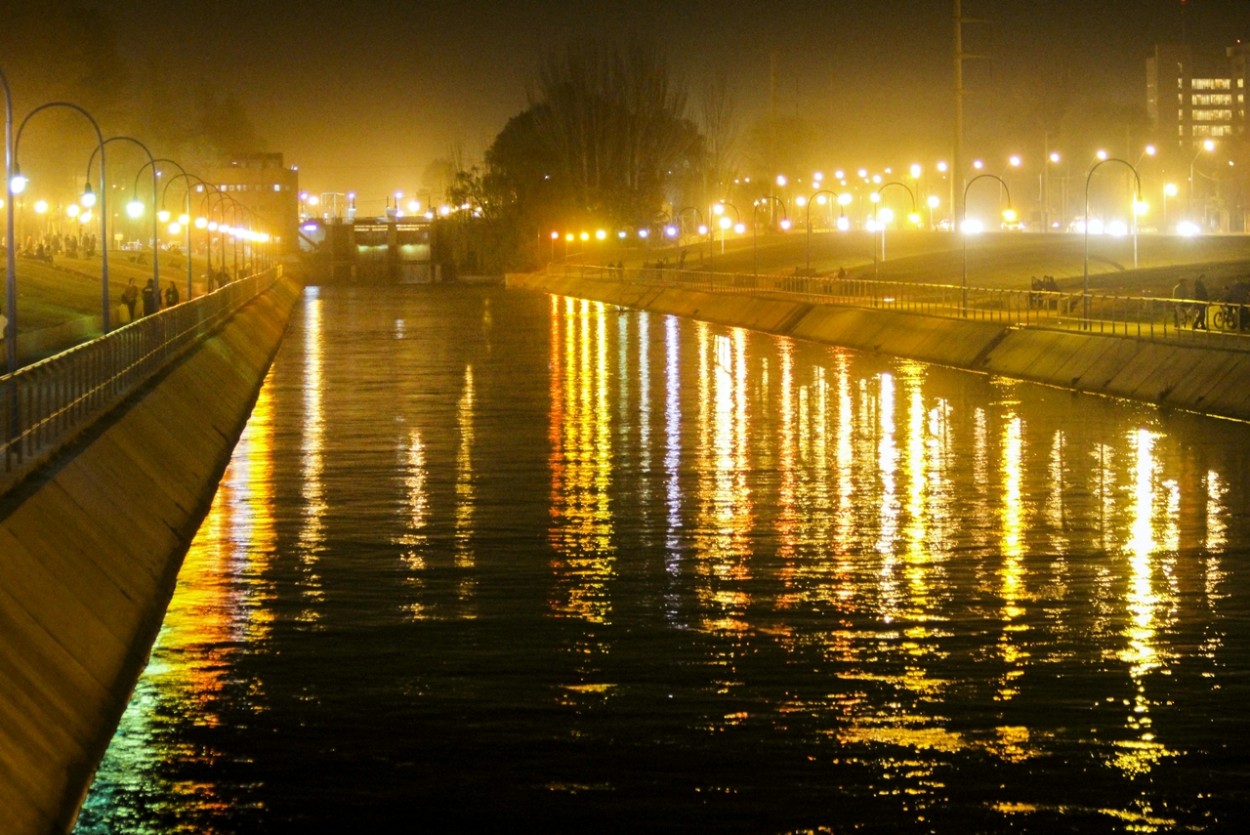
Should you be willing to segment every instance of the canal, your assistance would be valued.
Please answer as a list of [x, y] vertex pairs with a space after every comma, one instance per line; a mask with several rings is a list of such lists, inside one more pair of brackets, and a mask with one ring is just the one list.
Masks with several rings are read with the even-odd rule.
[[1250, 712], [1250, 427], [688, 320], [497, 288], [309, 288], [185, 564], [165, 624], [78, 820], [77, 833], [520, 830], [543, 831], [1222, 831], [1250, 811]]

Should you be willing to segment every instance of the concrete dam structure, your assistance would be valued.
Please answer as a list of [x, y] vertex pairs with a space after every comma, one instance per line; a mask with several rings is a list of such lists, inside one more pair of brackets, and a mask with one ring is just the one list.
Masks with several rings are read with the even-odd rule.
[[238, 310], [223, 326], [116, 409], [94, 423], [73, 446], [44, 469], [0, 497], [0, 683], [0, 831], [17, 834], [68, 831], [154, 641], [175, 584], [182, 557], [197, 530], [252, 407], [302, 288], [291, 280], [283, 280]]

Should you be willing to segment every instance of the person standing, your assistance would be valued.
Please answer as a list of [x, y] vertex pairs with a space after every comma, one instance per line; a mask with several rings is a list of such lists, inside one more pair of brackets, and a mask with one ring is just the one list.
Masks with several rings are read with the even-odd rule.
[[1177, 328], [1183, 327], [1188, 323], [1189, 311], [1188, 306], [1183, 300], [1189, 298], [1189, 291], [1187, 279], [1181, 278], [1172, 289], [1171, 294], [1174, 301], [1174, 322]]
[[128, 321], [135, 321], [135, 309], [139, 295], [139, 291], [135, 284], [134, 279], [130, 279], [129, 283], [121, 295], [121, 299], [128, 311]]
[[155, 313], [157, 308], [157, 294], [159, 291], [155, 284], [153, 279], [148, 279], [142, 291], [143, 307], [144, 316], [149, 316]]
[[166, 307], [171, 307], [179, 303], [180, 298], [176, 284], [171, 281], [165, 292], [164, 299]]
[[1201, 329], [1207, 330], [1207, 301], [1209, 297], [1203, 279], [1206, 275], [1200, 275], [1195, 281], [1193, 292], [1193, 298], [1198, 302], [1195, 305], [1193, 328], [1194, 330]]

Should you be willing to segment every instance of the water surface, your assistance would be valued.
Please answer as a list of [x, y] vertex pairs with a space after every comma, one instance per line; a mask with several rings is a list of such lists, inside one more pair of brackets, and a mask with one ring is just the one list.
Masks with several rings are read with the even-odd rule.
[[161, 635], [80, 817], [78, 833], [212, 832], [517, 830], [918, 831], [1223, 831], [1248, 812], [1249, 652], [1247, 426], [577, 300], [503, 291], [418, 287], [309, 289], [185, 565]]

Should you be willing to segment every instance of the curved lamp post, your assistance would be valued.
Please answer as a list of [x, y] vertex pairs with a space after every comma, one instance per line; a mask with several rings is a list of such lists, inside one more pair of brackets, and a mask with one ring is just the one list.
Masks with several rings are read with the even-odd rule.
[[[1119, 163], [1129, 168], [1133, 175], [1135, 184], [1135, 198], [1133, 207], [1134, 221], [1142, 204], [1140, 178], [1136, 168], [1125, 160], [1118, 158], [1106, 158], [1093, 165], [1087, 175], [1085, 186], [1084, 220], [1083, 291], [1082, 297], [1083, 305], [1083, 327], [1087, 330], [1090, 326], [1089, 261], [1089, 195], [1090, 183], [1094, 174], [1098, 168], [1107, 163]], [[1134, 236], [1135, 263], [1136, 267], [1136, 236]]]
[[962, 237], [963, 259], [961, 286], [961, 315], [967, 317], [967, 241], [968, 233], [966, 228], [967, 212], [967, 196], [973, 184], [982, 179], [993, 179], [999, 183], [1007, 198], [1007, 208], [1003, 213], [1005, 219], [1015, 216], [1011, 206], [1010, 192], [1006, 182], [999, 176], [987, 173], [982, 173], [970, 179], [964, 187], [962, 211], [959, 231]]
[[6, 351], [6, 367], [9, 373], [13, 373], [17, 367], [17, 328], [15, 259], [14, 196], [12, 179], [13, 163], [12, 98], [6, 75], [0, 70], [0, 86], [3, 90], [5, 98], [5, 130], [4, 141], [5, 145], [6, 221], [5, 239], [6, 245], [6, 273], [5, 312], [7, 316], [4, 335]]
[[811, 237], [812, 229], [810, 217], [810, 212], [811, 204], [821, 195], [829, 195], [837, 199], [836, 193], [827, 189], [822, 189], [815, 192], [806, 200], [805, 211], [806, 239], [806, 255], [805, 272], [810, 274], [811, 269], [810, 265], [811, 259]]
[[[718, 224], [721, 228], [722, 233], [721, 238], [722, 245], [721, 252], [723, 255], [725, 251], [725, 233], [731, 228], [736, 228], [741, 226], [740, 212], [735, 205], [726, 201], [722, 200], [712, 205], [712, 213], [719, 218]], [[726, 208], [734, 210], [734, 219], [732, 223], [723, 215]], [[712, 229], [710, 233], [713, 239], [713, 249], [714, 243], [715, 229]]]
[[[905, 183], [898, 181], [892, 181], [884, 184], [872, 194], [874, 227], [878, 226], [877, 221], [877, 208], [882, 198], [882, 193], [888, 188], [894, 186], [904, 189], [908, 194], [911, 200], [912, 211], [909, 217], [914, 222], [918, 215], [917, 206], [914, 192]], [[880, 230], [880, 261], [885, 261], [885, 234], [883, 226]], [[878, 269], [878, 247], [874, 245], [874, 278], [877, 277]]]
[[765, 195], [753, 201], [753, 216], [752, 220], [753, 242], [753, 275], [758, 279], [758, 224], [757, 217], [761, 202], [769, 206], [774, 201], [780, 205], [782, 213], [781, 225], [783, 229], [789, 229], [789, 221], [785, 203], [781, 198], [773, 195]]
[[[1195, 190], [1195, 171], [1196, 163], [1203, 153], [1209, 153], [1213, 151], [1215, 147], [1215, 141], [1209, 138], [1204, 140], [1198, 152], [1192, 159], [1189, 167], [1188, 196], [1188, 213], [1192, 222], [1195, 218], [1195, 207], [1196, 203]], [[1202, 227], [1205, 229], [1205, 212], [1204, 210]]]
[[[91, 123], [97, 138], [97, 151], [100, 157], [100, 170], [99, 191], [102, 267], [102, 331], [107, 334], [110, 330], [110, 313], [107, 226], [107, 195], [105, 181], [105, 140], [96, 120], [81, 106], [68, 102], [56, 101], [43, 104], [31, 111], [21, 123], [13, 144], [12, 163], [12, 176], [10, 180], [10, 194], [24, 190], [26, 179], [20, 173], [18, 154], [22, 134], [26, 125], [33, 116], [42, 111], [54, 107], [66, 107], [83, 115]], [[91, 192], [89, 164], [83, 201], [85, 206], [92, 206], [96, 199]], [[11, 316], [16, 312], [10, 311]]]
[[678, 210], [674, 216], [674, 220], [678, 230], [678, 239], [680, 242], [680, 236], [683, 230], [682, 225], [682, 217], [688, 212], [693, 212], [698, 220], [700, 234], [703, 234], [702, 230], [708, 228], [709, 224], [705, 224], [701, 210], [695, 206], [686, 206]]
[[167, 163], [177, 167], [180, 173], [166, 181], [161, 194], [161, 212], [167, 214], [165, 208], [165, 197], [169, 187], [173, 181], [182, 178], [186, 179], [185, 188], [185, 213], [186, 221], [183, 225], [185, 229], [187, 271], [187, 300], [191, 300], [193, 293], [193, 271], [191, 259], [190, 208], [190, 193], [191, 187], [190, 178], [195, 175], [189, 175], [180, 164], [170, 158], [156, 158], [155, 163]]
[[[152, 168], [152, 226], [154, 302], [156, 310], [160, 310], [160, 290], [158, 245], [159, 227], [159, 220], [157, 216], [158, 182], [158, 172], [155, 165], [155, 159], [149, 148], [142, 142], [134, 137], [119, 135], [104, 139], [99, 150], [103, 164], [103, 146], [116, 141], [127, 141], [136, 145], [147, 155], [149, 162], [137, 170], [135, 180], [134, 197], [128, 207], [128, 212], [131, 206], [139, 206], [138, 212], [141, 213], [142, 209], [137, 199], [137, 184], [139, 175], [149, 164]], [[87, 172], [89, 182], [92, 165], [96, 156], [94, 152], [89, 160]], [[107, 250], [107, 240], [105, 246]]]
[[[204, 186], [204, 196], [201, 206], [205, 200], [209, 203], [205, 218], [207, 262], [207, 268], [209, 275], [209, 286], [211, 287], [217, 282], [212, 270], [212, 234], [225, 224], [225, 201], [231, 198], [219, 187], [213, 184], [201, 181]], [[221, 248], [220, 271], [225, 273], [225, 234], [220, 234]], [[215, 222], [210, 219], [213, 208], [212, 200], [214, 196], [218, 198], [217, 209], [220, 214], [221, 222]]]

